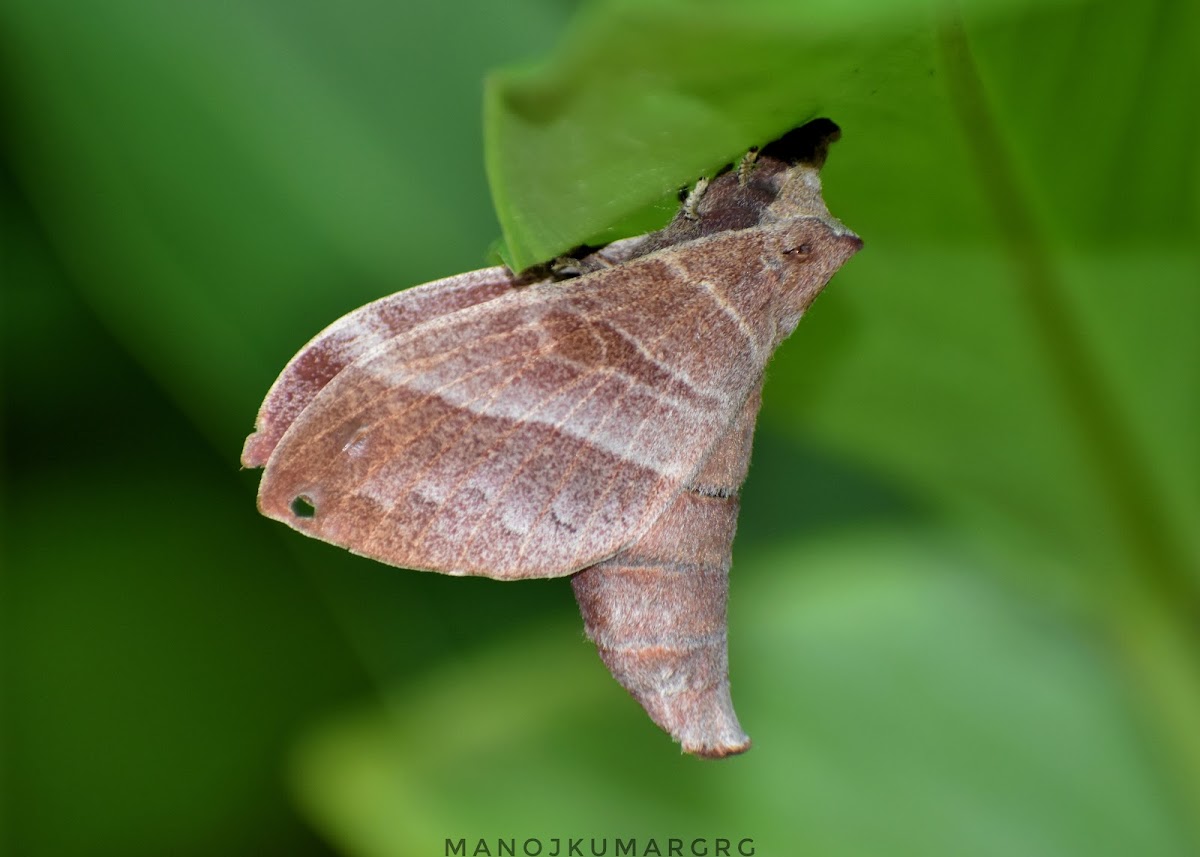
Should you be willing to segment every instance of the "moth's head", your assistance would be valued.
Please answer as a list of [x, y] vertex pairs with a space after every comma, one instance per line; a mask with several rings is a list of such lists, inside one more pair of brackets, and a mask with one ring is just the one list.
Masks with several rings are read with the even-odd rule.
[[780, 315], [777, 319], [777, 341], [781, 341], [793, 331], [801, 317], [844, 263], [862, 248], [863, 242], [859, 237], [826, 211], [819, 212], [806, 208], [802, 212], [777, 221], [763, 232], [782, 285], [782, 298], [779, 302]]
[[807, 216], [780, 221], [765, 232], [770, 254], [779, 261], [784, 281], [796, 292], [789, 302], [801, 309], [806, 308], [847, 260], [863, 247], [862, 240], [834, 218]]

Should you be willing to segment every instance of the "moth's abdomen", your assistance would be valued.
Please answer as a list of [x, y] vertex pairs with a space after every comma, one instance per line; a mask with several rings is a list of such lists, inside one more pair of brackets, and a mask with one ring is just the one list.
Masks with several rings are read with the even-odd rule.
[[757, 388], [691, 483], [640, 541], [608, 560], [577, 573], [571, 581], [588, 633], [613, 676], [629, 691], [659, 726], [682, 744], [684, 751], [710, 759], [744, 752], [751, 745], [733, 710], [728, 673], [727, 634], [728, 577], [739, 504], [737, 491], [747, 472], [754, 423], [761, 399]]
[[746, 751], [750, 744], [735, 715], [729, 691], [726, 612], [731, 546], [738, 505], [737, 497], [711, 497], [685, 491], [637, 545], [574, 576], [572, 582], [588, 633], [613, 676], [629, 691], [659, 726], [682, 744], [684, 751], [705, 757], [721, 757]]

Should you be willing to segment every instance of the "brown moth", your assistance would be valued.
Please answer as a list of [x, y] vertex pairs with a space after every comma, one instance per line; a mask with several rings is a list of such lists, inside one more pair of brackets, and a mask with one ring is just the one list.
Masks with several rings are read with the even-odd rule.
[[746, 475], [766, 363], [834, 273], [863, 243], [827, 211], [817, 173], [838, 130], [830, 120], [815, 120], [743, 160], [741, 167], [698, 185], [672, 223], [661, 231], [559, 261], [537, 275], [517, 276], [500, 267], [466, 273], [393, 294], [352, 312], [325, 329], [293, 358], [268, 393], [242, 454], [245, 467], [265, 467], [258, 497], [262, 513], [312, 536], [393, 566], [506, 580], [570, 575], [587, 631], [613, 675], [688, 753], [719, 758], [750, 747], [731, 705], [727, 665], [726, 604], [739, 489]]

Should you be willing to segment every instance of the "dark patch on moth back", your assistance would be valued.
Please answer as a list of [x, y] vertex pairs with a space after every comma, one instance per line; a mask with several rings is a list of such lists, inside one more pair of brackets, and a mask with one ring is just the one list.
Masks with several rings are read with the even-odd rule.
[[789, 132], [782, 137], [764, 147], [759, 154], [760, 158], [773, 159], [789, 165], [794, 165], [804, 163], [819, 169], [825, 163], [830, 145], [838, 140], [841, 134], [840, 128], [828, 118], [819, 118]]

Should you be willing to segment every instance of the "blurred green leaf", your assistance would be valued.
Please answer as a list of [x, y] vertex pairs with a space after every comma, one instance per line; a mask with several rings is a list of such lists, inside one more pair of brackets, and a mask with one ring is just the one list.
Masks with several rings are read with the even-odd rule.
[[[255, 549], [233, 509], [230, 486], [153, 444], [155, 461], [105, 472], [82, 462], [69, 473], [47, 474], [37, 487], [24, 485], [6, 551], [6, 596], [5, 649], [19, 658], [5, 667], [5, 778], [15, 786], [3, 796], [10, 816], [3, 832], [11, 854], [65, 857], [71, 855], [254, 854], [268, 841], [291, 853], [305, 853], [304, 831], [277, 787], [279, 760], [307, 711], [363, 685], [362, 675], [321, 603], [271, 549]], [[170, 464], [183, 489], [166, 494], [152, 470]], [[237, 544], [245, 566], [232, 563], [227, 544]], [[77, 485], [88, 487], [86, 498], [74, 493]]]
[[[1197, 200], [1171, 176], [1195, 175], [1194, 145], [1180, 147], [1180, 137], [1198, 142], [1195, 111], [1182, 111], [1172, 132], [1145, 137], [1143, 127], [1166, 121], [1159, 115], [1144, 120], [1138, 106], [1151, 81], [1167, 81], [1186, 43], [1178, 35], [1196, 24], [1195, 7], [1163, 2], [1157, 8], [1091, 4], [1070, 17], [1059, 10], [975, 30], [942, 34], [966, 59], [945, 58], [949, 99], [965, 128], [965, 139], [930, 146], [967, 150], [976, 163], [957, 180], [978, 187], [992, 223], [953, 243], [940, 229], [916, 230], [935, 214], [920, 192], [929, 175], [912, 174], [902, 195], [910, 204], [908, 233], [880, 226], [878, 253], [864, 253], [835, 292], [860, 327], [855, 345], [827, 368], [816, 407], [804, 407], [806, 419], [827, 443], [866, 455], [913, 486], [923, 486], [960, 513], [982, 515], [1007, 538], [1034, 539], [1079, 571], [1171, 561], [1182, 578], [1200, 569], [1200, 534], [1188, 523], [1200, 516], [1200, 447], [1200, 397], [1195, 394], [1200, 345], [1183, 327], [1200, 312], [1200, 259], [1182, 243], [1197, 230]], [[1074, 80], [1108, 81], [1102, 100], [1091, 90], [1063, 103], [1036, 94], [1069, 91]], [[871, 210], [872, 190], [847, 182], [841, 210]], [[1166, 560], [1149, 558], [1130, 528], [1151, 526]], [[815, 356], [813, 339], [802, 336], [786, 360], [804, 361]], [[865, 421], [883, 419], [890, 432], [863, 432]], [[928, 337], [938, 348], [903, 347], [917, 336]], [[1018, 61], [1017, 45], [1031, 45], [1032, 62]], [[1131, 48], [1131, 32], [1145, 40]]]
[[672, 836], [753, 837], [759, 854], [814, 853], [830, 857], [979, 855], [1183, 855], [1189, 853], [1187, 835], [1160, 800], [1158, 775], [1146, 757], [1103, 647], [1092, 637], [1063, 629], [1054, 616], [984, 582], [977, 560], [934, 539], [862, 530], [842, 538], [738, 562], [731, 619], [732, 673], [742, 718], [756, 744], [748, 754], [716, 764], [680, 756], [628, 698], [614, 690], [594, 651], [568, 628], [551, 628], [515, 639], [395, 692], [387, 705], [338, 719], [313, 733], [298, 757], [296, 788], [330, 837], [358, 857], [440, 853], [445, 839], [511, 838], [575, 836], [658, 838]]
[[[1048, 557], [1048, 563], [1029, 568], [1027, 577], [1073, 576], [1076, 590], [1104, 586], [1115, 572], [1141, 573], [1129, 555], [1129, 533], [1106, 483], [1108, 462], [1090, 455], [1084, 433], [1098, 426], [1079, 423], [1064, 394], [1049, 353], [1014, 285], [1008, 260], [997, 249], [891, 245], [885, 237], [853, 263], [775, 364], [788, 389], [770, 388], [765, 422], [882, 467], [997, 544]], [[1200, 517], [1195, 437], [1200, 436], [1195, 383], [1200, 347], [1184, 328], [1200, 314], [1199, 271], [1194, 258], [1167, 247], [1118, 256], [1102, 255], [1059, 259], [1060, 287], [1087, 346], [1088, 369], [1105, 382], [1106, 405], [1128, 431], [1128, 454], [1137, 457], [1162, 526], [1194, 556], [1197, 532], [1188, 523]], [[819, 321], [828, 309], [852, 331], [852, 343], [839, 342], [835, 359], [827, 359], [830, 332]], [[821, 378], [803, 371], [821, 359]], [[1181, 573], [1198, 565], [1181, 556]], [[1140, 297], [1130, 302], [1129, 289], [1134, 282]], [[889, 431], [875, 429], [881, 419]]]
[[568, 12], [554, 3], [522, 0], [500, 7], [480, 1], [415, 7], [371, 0], [340, 7], [261, 0], [236, 4], [167, 5], [118, 0], [85, 10], [70, 0], [10, 0], [0, 19], [0, 45], [7, 67], [5, 153], [56, 256], [92, 309], [213, 441], [235, 459], [259, 401], [282, 365], [306, 339], [342, 313], [385, 293], [485, 263], [487, 243], [496, 235], [483, 173], [479, 103], [484, 71], [551, 40]]

